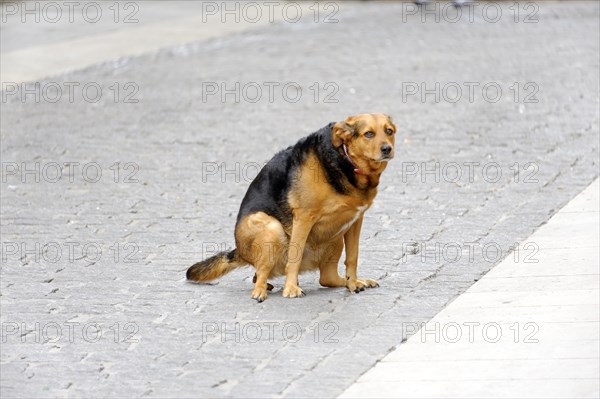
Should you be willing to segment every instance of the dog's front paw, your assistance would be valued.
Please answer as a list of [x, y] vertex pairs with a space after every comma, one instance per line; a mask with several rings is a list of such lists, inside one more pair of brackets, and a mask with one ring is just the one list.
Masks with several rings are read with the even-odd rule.
[[369, 279], [360, 279], [352, 280], [348, 279], [346, 283], [346, 286], [350, 292], [357, 293], [366, 289], [364, 288], [372, 288], [379, 287], [379, 283], [375, 280]]
[[258, 303], [262, 302], [267, 299], [267, 290], [268, 288], [259, 287], [255, 287], [252, 293], [252, 299], [256, 299]]
[[295, 285], [285, 285], [283, 291], [283, 297], [293, 298], [306, 296], [304, 292], [299, 286]]

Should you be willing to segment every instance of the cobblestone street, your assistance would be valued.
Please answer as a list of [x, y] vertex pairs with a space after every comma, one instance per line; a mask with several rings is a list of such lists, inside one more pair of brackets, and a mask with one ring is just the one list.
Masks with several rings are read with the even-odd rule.
[[[531, 11], [521, 2], [518, 23], [509, 3], [500, 3], [503, 17], [492, 23], [477, 5], [455, 23], [429, 16], [400, 2], [362, 2], [345, 5], [326, 23], [330, 11], [322, 6], [316, 23], [311, 13], [294, 23], [284, 20], [220, 36], [115, 59], [40, 80], [39, 97], [3, 81], [1, 123], [1, 220], [2, 240], [1, 297], [2, 349], [0, 357], [2, 397], [336, 397], [414, 332], [413, 324], [427, 322], [521, 244], [520, 263], [536, 260], [536, 243], [526, 239], [598, 177], [599, 117], [599, 7], [597, 2], [537, 2], [536, 22], [525, 23]], [[254, 269], [240, 268], [212, 284], [198, 285], [185, 282], [185, 270], [195, 262], [234, 245], [233, 230], [239, 205], [252, 178], [273, 154], [327, 124], [364, 111], [390, 113], [398, 127], [396, 156], [382, 176], [378, 197], [364, 218], [358, 274], [379, 280], [380, 287], [352, 295], [345, 289], [320, 288], [316, 272], [299, 276], [306, 298], [282, 298], [283, 279], [274, 280], [275, 289], [262, 304], [250, 299]], [[177, 27], [176, 17], [161, 22]], [[63, 94], [52, 102], [57, 85]]]

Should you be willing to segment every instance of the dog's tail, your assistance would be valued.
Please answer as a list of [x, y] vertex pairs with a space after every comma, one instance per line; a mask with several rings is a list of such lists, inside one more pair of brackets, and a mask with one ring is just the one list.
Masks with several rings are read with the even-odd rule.
[[227, 252], [221, 252], [203, 261], [196, 263], [187, 270], [186, 276], [188, 280], [199, 282], [205, 282], [213, 280], [226, 274], [239, 267], [246, 265], [247, 263], [238, 256], [237, 249]]

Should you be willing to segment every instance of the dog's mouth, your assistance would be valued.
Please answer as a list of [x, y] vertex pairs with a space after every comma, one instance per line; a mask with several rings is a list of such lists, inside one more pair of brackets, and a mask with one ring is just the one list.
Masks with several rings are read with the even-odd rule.
[[387, 162], [391, 160], [395, 156], [391, 155], [385, 155], [378, 159], [371, 159], [372, 162], [379, 162], [379, 163], [383, 162]]

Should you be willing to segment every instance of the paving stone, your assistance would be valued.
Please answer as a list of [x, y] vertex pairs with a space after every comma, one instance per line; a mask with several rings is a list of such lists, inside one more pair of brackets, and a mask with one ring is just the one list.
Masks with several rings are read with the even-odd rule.
[[[402, 341], [403, 323], [427, 321], [503, 259], [487, 262], [481, 252], [456, 264], [408, 254], [403, 264], [403, 243], [497, 243], [506, 255], [598, 176], [598, 15], [596, 2], [540, 3], [538, 24], [515, 23], [507, 17], [494, 25], [484, 20], [422, 23], [418, 14], [403, 22], [402, 3], [366, 3], [341, 10], [338, 24], [281, 23], [226, 37], [109, 62], [48, 79], [41, 82], [97, 82], [106, 94], [113, 83], [137, 83], [139, 103], [116, 103], [105, 95], [98, 103], [58, 101], [36, 103], [12, 96], [2, 107], [2, 162], [48, 165], [52, 162], [99, 163], [103, 172], [101, 181], [92, 184], [75, 172], [74, 181], [22, 183], [20, 176], [6, 176], [1, 185], [3, 257], [1, 273], [2, 397], [210, 396], [309, 397], [336, 396]], [[239, 269], [212, 285], [191, 285], [184, 281], [186, 267], [205, 256], [209, 246], [232, 246], [236, 211], [250, 180], [242, 173], [206, 177], [207, 162], [224, 164], [228, 170], [266, 162], [275, 152], [328, 123], [353, 113], [379, 111], [393, 115], [399, 128], [397, 156], [383, 176], [379, 196], [365, 218], [359, 274], [380, 278], [381, 288], [352, 295], [341, 289], [320, 289], [316, 273], [300, 277], [307, 297], [291, 301], [281, 297], [282, 279], [275, 280], [276, 289], [262, 305], [250, 299], [252, 268]], [[498, 82], [506, 92], [516, 82], [538, 84], [538, 103], [516, 103], [508, 94], [495, 104], [481, 99], [453, 103], [402, 99], [403, 83]], [[300, 101], [223, 102], [215, 96], [202, 102], [202, 83], [297, 82], [304, 88]], [[474, 179], [454, 183], [402, 170], [405, 162], [427, 163], [427, 167], [455, 162], [498, 163], [504, 173], [498, 182], [489, 183], [477, 168]], [[64, 254], [56, 263], [27, 254], [5, 252], [7, 242], [28, 246], [72, 242], [101, 246], [101, 258], [91, 263], [80, 251], [73, 262]], [[45, 342], [21, 342], [20, 325], [59, 323], [80, 322], [75, 341]], [[207, 334], [214, 322], [234, 330], [236, 321], [242, 328], [250, 323], [279, 323], [272, 340], [244, 341], [240, 334]], [[336, 103], [314, 102], [310, 85], [337, 84]], [[516, 163], [537, 165], [536, 183], [516, 182], [510, 167]], [[546, 288], [598, 289], [578, 281], [547, 278]], [[96, 343], [83, 340], [81, 328], [87, 323], [100, 323], [103, 335]], [[136, 183], [123, 183], [131, 169], [123, 169], [114, 183], [114, 162], [137, 164]], [[297, 343], [281, 335], [285, 325], [300, 326], [303, 335]], [[532, 394], [561, 393], [560, 386], [548, 384]], [[9, 334], [5, 328], [15, 322], [20, 330]], [[314, 342], [313, 327], [321, 328], [318, 342]], [[339, 342], [323, 343], [328, 332]], [[118, 322], [119, 337], [114, 343], [114, 326]], [[490, 285], [485, 292], [503, 292]]]

